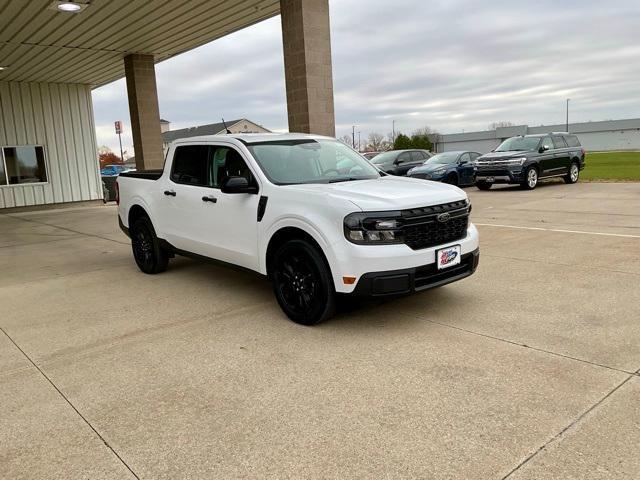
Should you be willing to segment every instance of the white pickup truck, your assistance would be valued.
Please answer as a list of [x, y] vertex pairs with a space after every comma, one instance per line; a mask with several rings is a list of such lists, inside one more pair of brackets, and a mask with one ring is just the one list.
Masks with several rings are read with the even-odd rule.
[[299, 324], [312, 325], [330, 317], [334, 313], [336, 294], [395, 296], [444, 285], [471, 275], [478, 265], [479, 255], [478, 231], [469, 221], [471, 206], [465, 193], [452, 185], [388, 175], [375, 167], [354, 150], [332, 138], [299, 134], [231, 134], [190, 138], [174, 142], [168, 150], [164, 170], [122, 173], [117, 179], [119, 224], [131, 239], [134, 258], [140, 270], [151, 275], [166, 270], [170, 258], [177, 254], [208, 258], [245, 268], [267, 276], [272, 282], [277, 301], [288, 317]]

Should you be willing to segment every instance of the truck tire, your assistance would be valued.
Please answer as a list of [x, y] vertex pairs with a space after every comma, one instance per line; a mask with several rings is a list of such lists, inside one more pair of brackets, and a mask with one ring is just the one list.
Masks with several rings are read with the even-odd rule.
[[329, 267], [322, 255], [315, 246], [305, 240], [294, 239], [288, 241], [278, 248], [273, 258], [271, 275], [275, 295], [279, 305], [287, 316], [296, 323], [309, 326], [317, 324], [331, 317], [335, 312], [335, 291]]
[[568, 174], [564, 177], [563, 178], [566, 184], [573, 184], [578, 182], [580, 172], [579, 165], [579, 164], [575, 161], [571, 163]]
[[533, 166], [529, 166], [525, 172], [524, 180], [521, 184], [521, 188], [531, 190], [535, 189], [538, 183], [538, 170]]
[[486, 190], [490, 190], [492, 186], [492, 183], [488, 183], [483, 181], [478, 181], [477, 183], [476, 181], [476, 186], [478, 189], [486, 191]]
[[130, 233], [134, 258], [139, 269], [146, 274], [156, 274], [165, 271], [168, 265], [169, 257], [167, 253], [160, 245], [151, 221], [147, 216], [142, 216], [134, 221], [130, 227]]

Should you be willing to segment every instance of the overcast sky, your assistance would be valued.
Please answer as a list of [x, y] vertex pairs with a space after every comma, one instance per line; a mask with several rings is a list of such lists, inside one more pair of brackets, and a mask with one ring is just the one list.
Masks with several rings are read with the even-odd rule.
[[[565, 98], [570, 98], [570, 122], [640, 117], [640, 0], [485, 1], [469, 0], [330, 0], [335, 108], [337, 137], [350, 133], [353, 123], [364, 138], [372, 130], [387, 135], [395, 118], [397, 130], [407, 133], [426, 124], [443, 133], [488, 129], [490, 122], [501, 121], [532, 125], [565, 123]], [[173, 129], [245, 117], [273, 130], [287, 130], [287, 122], [280, 17], [276, 17], [156, 65], [161, 117], [171, 121]], [[93, 91], [98, 143], [118, 149], [112, 121], [123, 120], [126, 133], [123, 139], [125, 149], [132, 153], [125, 82], [121, 80]]]

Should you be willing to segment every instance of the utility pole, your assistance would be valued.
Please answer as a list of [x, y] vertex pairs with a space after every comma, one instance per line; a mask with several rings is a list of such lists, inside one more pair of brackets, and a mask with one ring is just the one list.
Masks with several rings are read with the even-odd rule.
[[355, 125], [352, 125], [352, 147], [355, 148]]
[[116, 121], [115, 124], [115, 131], [119, 138], [120, 149], [121, 157], [120, 157], [122, 162], [124, 163], [123, 152], [122, 146], [121, 135], [123, 127], [121, 121]]
[[566, 132], [569, 132], [569, 104], [570, 98], [567, 98], [566, 101]]
[[393, 120], [392, 123], [392, 141], [395, 142], [395, 120]]
[[359, 130], [358, 132], [358, 150], [360, 153], [361, 149], [361, 139], [360, 135], [361, 133]]

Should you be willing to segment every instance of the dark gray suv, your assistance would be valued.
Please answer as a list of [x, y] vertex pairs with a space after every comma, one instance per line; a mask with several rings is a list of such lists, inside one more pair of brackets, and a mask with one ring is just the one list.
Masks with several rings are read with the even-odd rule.
[[566, 183], [572, 184], [577, 182], [579, 178], [579, 172], [585, 167], [585, 152], [576, 136], [568, 133], [551, 133], [549, 134], [518, 136], [507, 139], [493, 151], [479, 157], [475, 162], [476, 170], [476, 186], [483, 191], [491, 188], [493, 184], [518, 184], [527, 189], [534, 189], [542, 178], [562, 177]]

